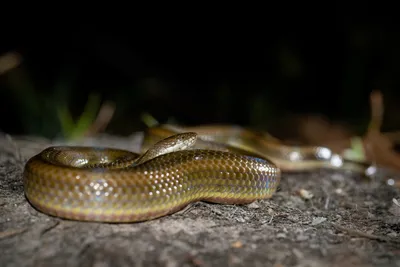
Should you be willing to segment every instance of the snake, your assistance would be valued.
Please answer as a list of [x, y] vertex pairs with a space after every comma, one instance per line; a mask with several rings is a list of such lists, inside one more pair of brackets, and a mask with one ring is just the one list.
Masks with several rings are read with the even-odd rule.
[[48, 215], [70, 220], [115, 223], [126, 223], [148, 221], [178, 212], [193, 203], [201, 201], [220, 204], [244, 205], [263, 199], [270, 199], [276, 193], [281, 180], [282, 172], [314, 170], [318, 168], [349, 169], [361, 173], [365, 167], [352, 162], [347, 163], [339, 156], [326, 147], [286, 145], [269, 134], [232, 125], [212, 125], [186, 126], [163, 124], [147, 128], [144, 134], [141, 150], [137, 153], [129, 150], [105, 147], [75, 146], [51, 146], [30, 158], [25, 164], [23, 174], [24, 193], [29, 203], [39, 211]]

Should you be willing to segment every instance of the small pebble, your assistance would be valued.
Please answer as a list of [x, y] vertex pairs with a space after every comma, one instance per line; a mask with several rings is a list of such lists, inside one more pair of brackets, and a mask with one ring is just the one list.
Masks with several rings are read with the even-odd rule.
[[241, 241], [237, 241], [231, 244], [233, 245], [230, 245], [234, 248], [240, 248], [244, 245], [243, 244]]
[[344, 195], [344, 192], [342, 188], [339, 188], [335, 190], [335, 193], [339, 195]]
[[250, 208], [255, 209], [257, 209], [261, 207], [255, 202], [251, 203], [247, 206]]
[[312, 225], [317, 225], [322, 223], [327, 220], [325, 217], [318, 217], [314, 218], [311, 224]]
[[398, 234], [395, 232], [391, 232], [387, 234], [388, 236], [394, 238], [398, 237]]
[[279, 233], [275, 236], [278, 238], [286, 238], [287, 237], [285, 233]]
[[309, 199], [313, 198], [314, 195], [309, 191], [304, 189], [300, 189], [299, 192], [300, 196], [304, 199]]
[[243, 223], [245, 222], [245, 219], [240, 217], [239, 217], [235, 219], [238, 220], [236, 221]]

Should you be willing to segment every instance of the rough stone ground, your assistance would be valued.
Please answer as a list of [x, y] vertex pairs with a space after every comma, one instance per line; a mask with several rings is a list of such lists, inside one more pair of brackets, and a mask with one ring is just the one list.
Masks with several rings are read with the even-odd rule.
[[[334, 266], [400, 266], [400, 208], [393, 199], [400, 198], [398, 189], [386, 183], [388, 176], [383, 174], [369, 182], [355, 174], [337, 171], [317, 170], [312, 172], [283, 175], [280, 191], [270, 200], [265, 200], [243, 206], [210, 204], [200, 202], [179, 213], [144, 223], [122, 224], [91, 223], [68, 221], [48, 216], [37, 211], [27, 202], [23, 194], [22, 173], [23, 164], [29, 158], [51, 144], [44, 139], [15, 137], [11, 140], [5, 135], [0, 135], [0, 266], [169, 266]], [[128, 138], [106, 136], [96, 139], [86, 140], [80, 144], [119, 147], [136, 151], [141, 137], [139, 133]], [[301, 189], [307, 190], [315, 196], [307, 201], [297, 193]]]

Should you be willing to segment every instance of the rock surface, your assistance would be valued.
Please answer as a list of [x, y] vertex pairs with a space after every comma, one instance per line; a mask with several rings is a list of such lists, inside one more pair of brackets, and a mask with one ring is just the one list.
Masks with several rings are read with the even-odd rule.
[[[398, 189], [387, 184], [388, 175], [380, 175], [369, 181], [355, 174], [340, 171], [318, 170], [305, 173], [283, 174], [280, 191], [270, 200], [262, 200], [245, 206], [211, 204], [199, 202], [176, 214], [143, 223], [119, 224], [90, 223], [69, 221], [51, 217], [37, 211], [27, 202], [23, 193], [22, 172], [26, 160], [48, 146], [63, 143], [36, 138], [9, 137], [1, 134], [0, 139], [0, 266], [172, 266], [369, 266], [400, 266], [400, 204], [396, 201], [400, 196]], [[77, 144], [109, 146], [138, 151], [141, 138], [139, 133], [126, 138], [110, 136], [84, 140]], [[299, 190], [306, 190], [302, 197]], [[309, 194], [313, 194], [310, 199], [304, 198]]]

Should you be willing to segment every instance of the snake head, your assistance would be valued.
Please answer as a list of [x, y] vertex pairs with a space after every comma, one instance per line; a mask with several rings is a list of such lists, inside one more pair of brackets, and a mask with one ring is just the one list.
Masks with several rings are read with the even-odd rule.
[[155, 144], [153, 148], [156, 149], [164, 150], [170, 152], [178, 151], [180, 150], [184, 150], [192, 146], [196, 143], [197, 138], [197, 134], [193, 132], [184, 132], [186, 133], [181, 133], [174, 135], [171, 136], [162, 140], [156, 144]]
[[181, 133], [173, 135], [162, 140], [158, 142], [147, 150], [147, 152], [137, 159], [136, 164], [139, 164], [159, 156], [165, 154], [174, 152], [186, 149], [194, 145], [197, 139], [197, 134], [193, 132], [184, 132], [186, 133]]

